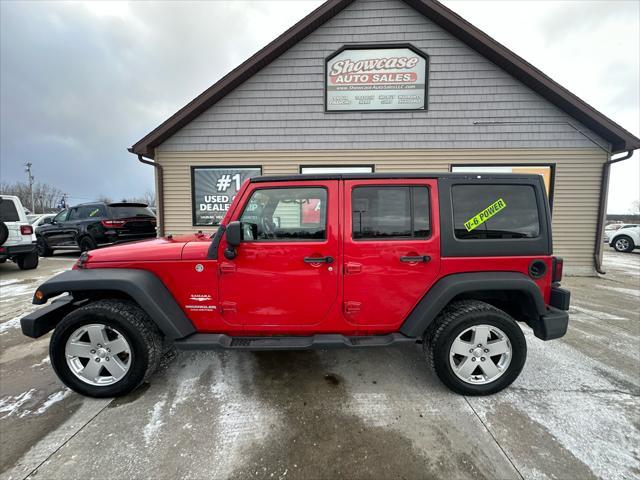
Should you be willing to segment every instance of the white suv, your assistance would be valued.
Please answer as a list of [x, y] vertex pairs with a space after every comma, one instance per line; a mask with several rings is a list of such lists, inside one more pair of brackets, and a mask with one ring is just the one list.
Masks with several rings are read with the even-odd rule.
[[23, 207], [18, 197], [6, 195], [0, 195], [0, 263], [4, 263], [8, 259], [14, 261], [21, 270], [34, 269], [38, 266], [38, 255], [36, 250], [36, 246], [32, 239], [33, 228], [28, 221]]
[[640, 225], [628, 228], [621, 228], [612, 235], [609, 242], [610, 246], [614, 248], [616, 251], [623, 252], [632, 252], [636, 248], [640, 248]]

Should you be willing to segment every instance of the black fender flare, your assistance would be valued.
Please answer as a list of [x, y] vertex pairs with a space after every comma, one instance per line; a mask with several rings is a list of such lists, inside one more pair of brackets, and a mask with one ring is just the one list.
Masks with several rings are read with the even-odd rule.
[[540, 289], [532, 279], [520, 273], [514, 272], [475, 272], [471, 273], [451, 274], [437, 281], [414, 308], [402, 325], [399, 332], [411, 337], [421, 337], [429, 326], [452, 299], [461, 294], [473, 291], [520, 291], [531, 299], [539, 317], [545, 314], [546, 310], [545, 303]]
[[75, 296], [82, 293], [114, 291], [123, 293], [135, 301], [149, 316], [167, 338], [173, 340], [193, 334], [196, 330], [163, 282], [153, 273], [145, 270], [113, 268], [99, 268], [95, 269], [82, 269], [66, 271], [46, 281], [38, 287], [37, 292], [41, 292], [42, 296], [34, 297], [33, 304], [44, 304], [51, 298], [66, 292]]

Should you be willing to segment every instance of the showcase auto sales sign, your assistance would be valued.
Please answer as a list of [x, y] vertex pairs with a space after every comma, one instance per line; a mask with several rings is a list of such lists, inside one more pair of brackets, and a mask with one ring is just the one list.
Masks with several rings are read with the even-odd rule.
[[392, 48], [390, 49], [345, 49], [327, 61], [326, 70], [326, 106], [328, 111], [371, 110], [411, 110], [426, 109], [427, 58], [409, 48]]

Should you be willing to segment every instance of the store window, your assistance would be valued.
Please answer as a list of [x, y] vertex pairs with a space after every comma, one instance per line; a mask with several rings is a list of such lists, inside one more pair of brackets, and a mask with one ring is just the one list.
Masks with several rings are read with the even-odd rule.
[[538, 237], [540, 232], [540, 225], [538, 213], [538, 206], [534, 189], [531, 185], [496, 184], [488, 185], [479, 185], [453, 185], [452, 192], [455, 236], [460, 239], [517, 239]]
[[352, 192], [352, 238], [357, 239], [423, 238], [430, 237], [429, 192], [427, 187], [391, 186], [368, 186], [354, 188]]
[[374, 173], [374, 165], [362, 165], [360, 166], [300, 166], [300, 173], [305, 174], [338, 174], [361, 173]]
[[240, 219], [243, 224], [243, 231], [244, 239], [249, 241], [290, 240], [317, 240], [326, 238], [327, 189], [316, 187], [299, 187], [290, 188], [261, 189], [254, 191]]

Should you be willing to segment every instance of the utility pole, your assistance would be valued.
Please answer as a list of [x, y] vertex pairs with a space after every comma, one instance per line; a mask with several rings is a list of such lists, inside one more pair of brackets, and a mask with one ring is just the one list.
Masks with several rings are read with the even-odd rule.
[[33, 190], [33, 186], [34, 178], [31, 171], [32, 163], [28, 161], [25, 165], [26, 167], [25, 171], [27, 172], [28, 176], [29, 187], [31, 200], [31, 211], [34, 215], [35, 213], [34, 194]]

